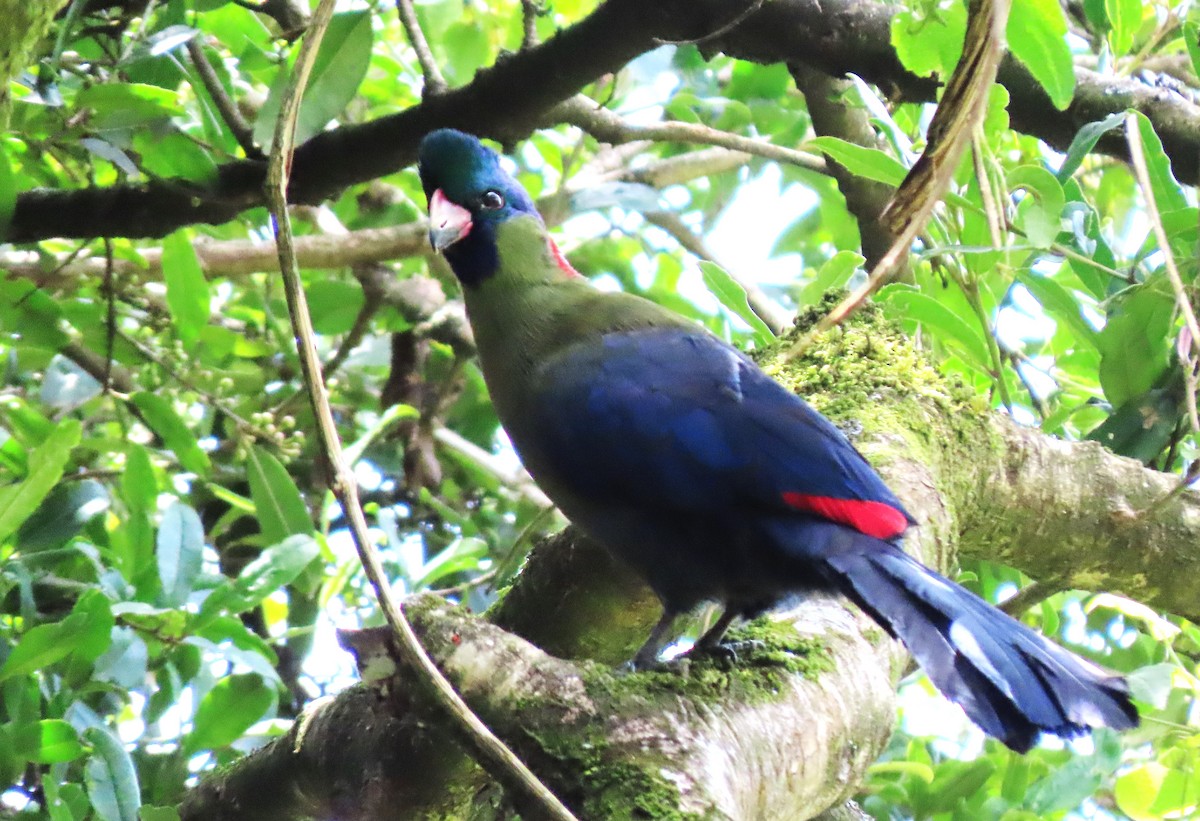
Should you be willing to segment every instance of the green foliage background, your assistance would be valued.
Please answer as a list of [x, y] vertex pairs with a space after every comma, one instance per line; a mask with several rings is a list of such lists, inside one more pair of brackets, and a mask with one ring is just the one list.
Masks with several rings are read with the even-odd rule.
[[[67, 821], [167, 818], [198, 771], [235, 760], [294, 720], [303, 704], [339, 681], [327, 626], [379, 620], [322, 480], [277, 274], [205, 272], [196, 244], [269, 238], [266, 211], [253, 207], [226, 224], [184, 227], [162, 240], [49, 241], [0, 248], [0, 398], [0, 813]], [[1178, 184], [1148, 118], [1119, 116], [1083, 127], [1065, 155], [1009, 128], [1006, 90], [996, 86], [982, 136], [913, 258], [910, 279], [884, 287], [877, 301], [971, 389], [1023, 423], [1072, 441], [1090, 437], [1162, 471], [1181, 473], [1197, 456], [1185, 375], [1188, 343], [1164, 265], [1170, 252], [1195, 303], [1197, 218], [1195, 190]], [[560, 525], [514, 477], [470, 349], [367, 289], [364, 271], [343, 266], [303, 271], [343, 437], [357, 458], [390, 573], [402, 591], [446, 588], [480, 606], [493, 576], [508, 574], [531, 539]], [[198, 71], [198, 50], [263, 147], [294, 50], [275, 19], [220, 0], [169, 0], [141, 9], [73, 3], [20, 64], [29, 70], [13, 84], [9, 126], [0, 136], [0, 225], [7, 224], [18, 192], [167, 178], [204, 186], [223, 164], [248, 153]], [[1045, 746], [1022, 758], [969, 732], [938, 740], [899, 730], [863, 789], [863, 805], [878, 818], [1183, 817], [1200, 804], [1195, 625], [1119, 597], [1060, 591], [1023, 618], [1132, 677], [1146, 724], [1123, 738], [1107, 732], [1074, 750]], [[559, 240], [579, 270], [661, 302], [746, 345], [767, 343], [771, 332], [748, 308], [742, 283], [758, 281], [734, 256], [698, 261], [673, 235], [648, 225], [641, 212], [674, 211], [692, 234], [704, 238], [727, 210], [749, 213], [738, 193], [770, 163], [758, 158], [660, 190], [587, 181], [613, 156], [583, 130], [561, 124], [538, 131], [511, 154], [534, 197], [555, 197], [572, 216]], [[860, 80], [840, 102], [867, 111], [883, 141], [878, 149], [813, 135], [806, 106], [783, 65], [754, 65], [679, 44], [586, 89], [592, 100], [624, 116], [684, 122], [828, 155], [863, 178], [896, 185], [920, 148], [929, 106], [891, 101]], [[1194, 12], [1185, 4], [1087, 0], [1068, 14], [1055, 0], [1016, 0], [1009, 27], [1009, 45], [1060, 109], [1070, 102], [1079, 63], [1131, 76], [1154, 60], [1171, 65], [1184, 94], [1196, 94]], [[338, 124], [364, 122], [418, 104], [424, 78], [391, 7], [347, 3], [327, 33], [301, 115], [298, 142]], [[815, 206], [790, 218], [771, 251], [794, 262], [787, 281], [762, 284], [771, 300], [792, 309], [862, 277], [859, 229], [830, 176], [782, 163], [780, 183], [812, 191]], [[510, 0], [431, 0], [415, 8], [446, 81], [456, 87], [523, 43], [522, 5]], [[410, 167], [297, 214], [302, 235], [393, 226], [419, 221], [425, 201]], [[967, 10], [961, 2], [912, 2], [896, 10], [891, 38], [903, 62], [914, 74], [946, 76], [958, 58]], [[1139, 128], [1169, 249], [1160, 248], [1129, 165], [1091, 152], [1100, 137]], [[969, 565], [962, 578], [989, 598], [1029, 581], [1011, 568]], [[580, 19], [596, 5], [588, 0], [552, 0], [535, 19], [541, 38]], [[386, 261], [391, 279], [433, 276], [453, 295], [452, 280], [423, 254]], [[616, 160], [652, 166], [703, 147], [658, 141]], [[1006, 222], [998, 238], [988, 228], [985, 194], [999, 202]], [[161, 278], [146, 261], [161, 253]]]

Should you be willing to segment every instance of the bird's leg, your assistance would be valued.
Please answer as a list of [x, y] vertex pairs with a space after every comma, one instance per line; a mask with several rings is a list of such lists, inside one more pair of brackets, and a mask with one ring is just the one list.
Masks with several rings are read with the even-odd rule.
[[651, 668], [656, 664], [658, 657], [671, 634], [671, 628], [678, 614], [673, 611], [664, 609], [663, 615], [652, 630], [647, 640], [635, 655], [629, 665], [634, 670], [643, 670]]
[[739, 611], [727, 605], [725, 610], [716, 622], [696, 643], [693, 653], [708, 654], [727, 663], [738, 664], [738, 653], [763, 648], [763, 642], [756, 640], [748, 640], [728, 642], [722, 642], [723, 637]]
[[702, 652], [710, 652], [718, 649], [721, 645], [721, 640], [738, 613], [732, 608], [727, 605], [722, 614], [709, 630], [697, 641], [696, 648]]

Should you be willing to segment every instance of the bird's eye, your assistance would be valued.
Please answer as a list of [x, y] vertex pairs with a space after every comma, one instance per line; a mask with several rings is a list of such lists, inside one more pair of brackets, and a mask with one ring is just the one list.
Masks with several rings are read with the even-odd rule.
[[487, 211], [497, 210], [503, 207], [505, 203], [504, 197], [498, 191], [490, 190], [484, 193], [480, 199], [480, 204], [483, 210], [489, 210]]

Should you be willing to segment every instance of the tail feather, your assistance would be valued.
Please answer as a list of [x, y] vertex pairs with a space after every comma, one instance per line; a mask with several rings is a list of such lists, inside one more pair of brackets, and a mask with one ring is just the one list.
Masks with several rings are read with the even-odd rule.
[[1020, 753], [1032, 747], [1041, 731], [1069, 737], [1101, 725], [1123, 730], [1137, 725], [1137, 715], [1124, 680], [1073, 654], [991, 606], [973, 594], [920, 564], [894, 545], [832, 524], [807, 523], [803, 534], [805, 559], [819, 561], [826, 579], [904, 643], [939, 690], [962, 707], [974, 723]]

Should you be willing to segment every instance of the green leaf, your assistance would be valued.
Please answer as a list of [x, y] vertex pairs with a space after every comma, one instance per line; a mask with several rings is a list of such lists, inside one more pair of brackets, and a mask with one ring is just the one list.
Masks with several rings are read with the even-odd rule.
[[193, 729], [184, 742], [184, 750], [188, 755], [201, 750], [223, 748], [240, 738], [245, 731], [259, 720], [275, 705], [275, 692], [256, 672], [229, 676], [218, 681], [199, 703], [193, 722]]
[[25, 555], [60, 547], [80, 533], [87, 524], [110, 507], [110, 499], [104, 485], [91, 479], [57, 484], [34, 513], [19, 528], [15, 539], [18, 550]]
[[990, 370], [990, 358], [986, 342], [976, 328], [933, 298], [906, 286], [892, 286], [881, 290], [879, 298], [903, 318], [919, 323], [938, 341], [966, 355], [966, 361], [986, 372]]
[[1022, 230], [1031, 244], [1038, 248], [1049, 248], [1061, 231], [1061, 214], [1066, 201], [1062, 186], [1053, 174], [1040, 166], [1024, 165], [1008, 171], [1007, 182], [1011, 190], [1024, 189], [1028, 195], [1019, 203], [1015, 219], [1016, 226]]
[[0, 488], [0, 543], [6, 541], [26, 519], [31, 516], [61, 478], [72, 449], [80, 443], [82, 427], [78, 420], [68, 419], [59, 423], [46, 439], [28, 458], [28, 472], [23, 480]]
[[1183, 36], [1191, 63], [1194, 72], [1200, 77], [1200, 25], [1194, 22], [1186, 22], [1183, 27]]
[[84, 734], [85, 739], [92, 747], [92, 753], [85, 770], [85, 780], [89, 797], [96, 815], [104, 821], [137, 821], [140, 802], [140, 791], [137, 774], [133, 761], [120, 740], [106, 728], [94, 726], [87, 729]]
[[1130, 111], [1129, 116], [1133, 117], [1139, 129], [1152, 190], [1159, 212], [1164, 215], [1173, 211], [1183, 210], [1189, 206], [1182, 187], [1172, 172], [1170, 160], [1163, 148], [1162, 143], [1154, 129], [1153, 125], [1145, 115], [1137, 111]]
[[40, 764], [48, 764], [72, 761], [81, 755], [84, 749], [79, 740], [77, 732], [70, 723], [57, 719], [45, 719], [36, 723], [18, 727], [13, 734], [13, 743], [16, 753], [28, 761]]
[[1007, 38], [1010, 49], [1044, 88], [1057, 109], [1065, 110], [1074, 95], [1075, 77], [1072, 56], [1066, 40], [1067, 24], [1063, 10], [1058, 0], [1014, 0], [1007, 24]]
[[49, 350], [58, 351], [71, 340], [61, 327], [62, 309], [59, 303], [34, 283], [24, 280], [0, 278], [0, 327], [9, 333], [19, 333], [24, 343]]
[[1159, 762], [1151, 761], [1136, 767], [1124, 773], [1116, 780], [1114, 792], [1118, 807], [1123, 813], [1136, 821], [1153, 821], [1162, 817], [1151, 810], [1170, 771]]
[[202, 329], [209, 321], [211, 300], [209, 286], [197, 255], [192, 244], [188, 230], [179, 230], [167, 237], [163, 243], [162, 266], [167, 292], [166, 297], [180, 340], [188, 347], [195, 345]]
[[114, 82], [92, 85], [79, 92], [75, 99], [76, 110], [91, 109], [90, 128], [96, 132], [135, 129], [153, 124], [157, 125], [177, 114], [182, 114], [177, 93], [172, 90], [152, 85]]
[[154, 176], [176, 178], [205, 186], [214, 181], [218, 170], [217, 165], [208, 149], [183, 132], [174, 129], [162, 135], [156, 131], [137, 131], [134, 137], [134, 145], [141, 156], [141, 169]]
[[490, 51], [487, 34], [479, 24], [459, 21], [448, 27], [441, 42], [441, 46], [446, 55], [448, 80], [457, 84], [466, 84], [472, 79], [478, 69], [487, 63]]
[[264, 551], [241, 571], [237, 579], [214, 590], [204, 601], [191, 629], [197, 630], [219, 615], [240, 613], [256, 605], [276, 589], [293, 581], [319, 554], [319, 547], [311, 536], [299, 535], [290, 537]]
[[894, 157], [879, 149], [866, 147], [833, 136], [822, 136], [811, 140], [806, 144], [819, 150], [857, 176], [898, 187], [903, 181], [908, 172], [904, 165]]
[[271, 453], [255, 445], [249, 451], [247, 461], [247, 475], [261, 530], [266, 544], [275, 545], [289, 536], [313, 533], [313, 526], [309, 512], [295, 482], [285, 468]]
[[334, 335], [347, 333], [352, 329], [365, 301], [365, 297], [362, 287], [336, 279], [321, 279], [306, 288], [314, 330], [319, 334]]
[[[25, 675], [53, 664], [68, 656], [77, 646], [79, 630], [82, 626], [72, 615], [60, 622], [35, 626], [24, 633], [16, 646], [0, 669], [0, 682], [15, 676]], [[69, 640], [68, 635], [75, 636], [75, 641]]]
[[[365, 75], [370, 62], [373, 39], [371, 14], [365, 10], [334, 14], [319, 47], [297, 119], [295, 140], [298, 145], [322, 131], [330, 121], [339, 115], [353, 98]], [[270, 89], [267, 100], [259, 112], [254, 131], [254, 141], [268, 151], [273, 138], [275, 123], [291, 73], [290, 67], [280, 69]]]
[[953, 810], [960, 801], [977, 793], [989, 779], [996, 768], [996, 763], [986, 757], [971, 761], [948, 761], [941, 764], [929, 789], [932, 800], [927, 809], [933, 812], [947, 812]]
[[180, 818], [178, 810], [172, 806], [153, 806], [143, 805], [140, 811], [140, 821], [179, 821]]
[[1169, 365], [1169, 334], [1175, 303], [1169, 287], [1161, 277], [1128, 290], [1110, 301], [1105, 327], [1095, 336], [1101, 353], [1099, 377], [1106, 398], [1115, 407], [1123, 406], [1129, 400], [1150, 390]]
[[892, 17], [891, 41], [901, 62], [910, 71], [920, 76], [940, 75], [944, 81], [956, 66], [961, 56], [967, 25], [967, 11], [964, 3], [959, 0], [952, 0], [934, 5], [914, 4], [916, 8], [903, 8]]
[[203, 526], [197, 512], [183, 502], [176, 502], [164, 511], [156, 540], [156, 553], [159, 577], [162, 591], [161, 603], [165, 606], [179, 606], [185, 603], [201, 570], [204, 544]]
[[750, 307], [745, 289], [727, 272], [721, 266], [706, 260], [699, 263], [705, 284], [723, 306], [745, 321], [752, 329], [759, 345], [767, 345], [774, 339], [774, 335], [768, 326]]
[[1083, 315], [1080, 300], [1069, 292], [1052, 277], [1043, 276], [1028, 269], [1018, 269], [1016, 273], [1017, 278], [1035, 297], [1051, 317], [1058, 321], [1066, 322], [1074, 332], [1077, 339], [1093, 347], [1098, 347], [1097, 332]]
[[8, 148], [7, 141], [0, 139], [0, 238], [6, 237], [12, 216], [15, 210], [18, 191], [17, 181], [8, 156]]
[[1085, 124], [1078, 131], [1067, 151], [1062, 164], [1056, 176], [1060, 183], [1065, 183], [1079, 167], [1083, 160], [1092, 150], [1103, 135], [1125, 123], [1126, 113], [1121, 111], [1109, 115], [1102, 120]]
[[14, 727], [10, 724], [0, 724], [0, 785], [7, 787], [17, 782], [26, 764], [15, 751], [12, 736]]
[[1108, 40], [1114, 56], [1119, 57], [1126, 55], [1131, 51], [1136, 33], [1141, 26], [1143, 7], [1141, 0], [1104, 0], [1104, 8], [1109, 25]]
[[185, 469], [201, 475], [206, 475], [211, 467], [209, 457], [199, 446], [196, 439], [180, 416], [176, 413], [167, 399], [157, 394], [146, 392], [138, 392], [131, 397], [131, 401], [140, 411], [147, 425], [162, 439], [166, 446], [174, 452]]
[[815, 304], [823, 294], [832, 289], [844, 288], [852, 276], [865, 263], [865, 257], [854, 251], [840, 251], [823, 264], [813, 277], [812, 281], [805, 285], [800, 296], [799, 305]]

